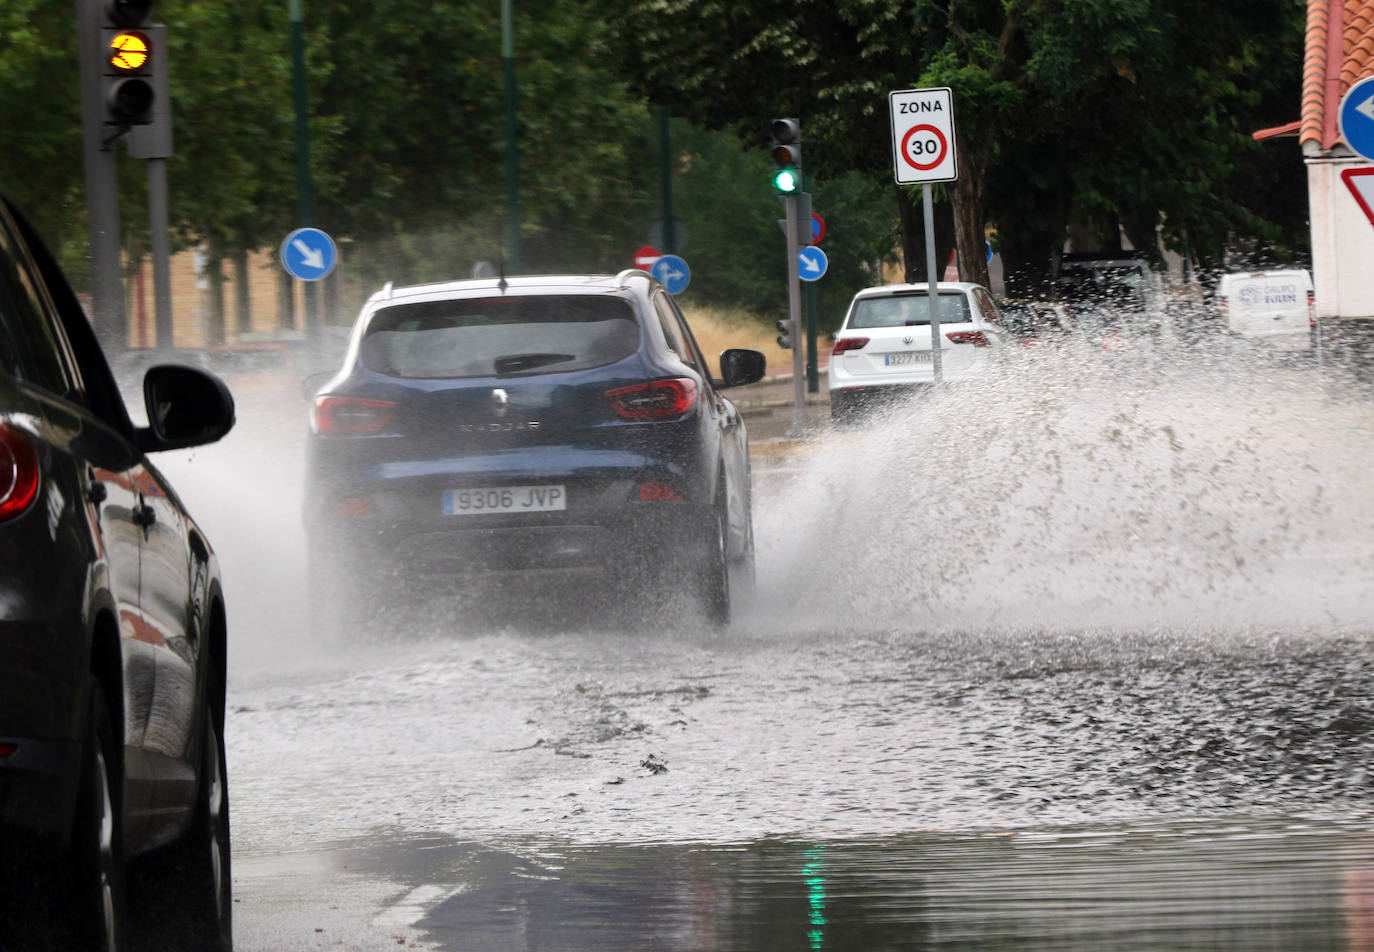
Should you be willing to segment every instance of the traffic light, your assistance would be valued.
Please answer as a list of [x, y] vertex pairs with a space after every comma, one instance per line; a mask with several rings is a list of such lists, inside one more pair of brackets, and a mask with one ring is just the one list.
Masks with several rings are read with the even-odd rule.
[[771, 124], [772, 141], [769, 153], [776, 168], [773, 178], [773, 185], [778, 192], [786, 194], [796, 193], [801, 188], [801, 141], [799, 120], [795, 118], [775, 118]]
[[784, 349], [791, 349], [793, 345], [791, 338], [791, 334], [792, 324], [790, 320], [777, 320], [775, 326], [779, 332], [776, 339], [778, 346]]
[[103, 64], [102, 98], [105, 108], [105, 123], [121, 130], [151, 121], [156, 95], [151, 80], [161, 53], [146, 30], [151, 10], [151, 0], [103, 0], [101, 29]]
[[170, 107], [165, 27], [151, 23], [153, 0], [93, 0], [100, 5], [100, 57], [102, 120], [105, 132], [102, 138], [106, 143], [128, 133], [130, 153], [138, 158], [166, 157], [171, 154]]

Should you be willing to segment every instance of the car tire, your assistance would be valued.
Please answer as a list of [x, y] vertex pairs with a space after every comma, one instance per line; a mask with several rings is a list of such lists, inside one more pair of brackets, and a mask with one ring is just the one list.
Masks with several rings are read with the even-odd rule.
[[860, 422], [861, 414], [858, 398], [848, 395], [843, 395], [838, 392], [831, 392], [830, 397], [830, 419], [832, 426], [837, 427], [853, 426]]
[[343, 587], [338, 583], [337, 572], [312, 550], [307, 554], [306, 595], [309, 632], [317, 639], [334, 638], [341, 634], [347, 623], [347, 609]]
[[369, 566], [342, 544], [329, 547], [317, 542], [309, 546], [307, 552], [307, 590], [308, 629], [315, 640], [371, 641], [388, 627], [395, 605], [395, 574], [384, 580], [377, 577], [377, 572], [386, 566]]
[[187, 834], [180, 841], [139, 860], [130, 872], [139, 893], [164, 897], [147, 913], [156, 919], [135, 922], [139, 948], [151, 951], [173, 949], [191, 952], [232, 952], [232, 886], [230, 860], [230, 820], [226, 762], [221, 725], [222, 721], [209, 699], [220, 696], [216, 678], [207, 682], [199, 788], [193, 820]]
[[752, 512], [746, 512], [746, 540], [743, 552], [731, 564], [731, 591], [732, 601], [737, 600], [737, 596], [752, 597], [756, 590], [756, 548]]
[[712, 628], [722, 629], [728, 626], [731, 618], [731, 575], [727, 544], [728, 540], [724, 510], [721, 504], [713, 507], [713, 517], [708, 524], [702, 561], [697, 577], [700, 603], [706, 619]]
[[93, 687], [89, 701], [82, 771], [70, 848], [69, 909], [73, 943], [76, 948], [118, 952], [125, 949], [126, 882], [122, 842], [122, 821], [117, 776], [118, 754], [112, 721], [101, 689]]

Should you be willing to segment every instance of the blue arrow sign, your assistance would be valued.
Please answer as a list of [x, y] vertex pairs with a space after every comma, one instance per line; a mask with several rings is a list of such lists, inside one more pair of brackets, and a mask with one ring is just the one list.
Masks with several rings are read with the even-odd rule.
[[674, 295], [681, 293], [687, 286], [690, 281], [690, 270], [685, 260], [678, 255], [665, 255], [658, 258], [651, 267], [650, 272], [652, 276], [662, 284], [667, 292]]
[[1366, 77], [1351, 86], [1342, 99], [1339, 109], [1339, 123], [1342, 137], [1353, 150], [1365, 158], [1374, 161], [1374, 77]]
[[307, 227], [297, 229], [288, 234], [280, 247], [279, 256], [285, 270], [294, 277], [308, 281], [317, 281], [329, 275], [337, 263], [338, 256], [335, 244], [328, 234], [318, 228]]
[[828, 267], [828, 259], [824, 251], [816, 246], [808, 246], [800, 249], [798, 253], [798, 274], [802, 281], [815, 281], [824, 275]]

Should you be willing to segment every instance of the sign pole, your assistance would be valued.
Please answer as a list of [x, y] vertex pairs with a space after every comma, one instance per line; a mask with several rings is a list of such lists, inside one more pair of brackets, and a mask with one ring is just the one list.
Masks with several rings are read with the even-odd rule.
[[929, 305], [929, 323], [931, 335], [931, 343], [933, 379], [937, 386], [942, 383], [942, 358], [941, 337], [939, 333], [938, 292], [938, 281], [936, 273], [936, 259], [933, 214], [932, 185], [927, 184], [922, 187], [927, 271], [927, 282]]
[[798, 201], [796, 194], [789, 194], [784, 197], [787, 245], [790, 336], [792, 343], [792, 359], [794, 399], [793, 435], [800, 435], [805, 428], [805, 382], [804, 349], [801, 340], [801, 303], [799, 269], [799, 244], [797, 239]]

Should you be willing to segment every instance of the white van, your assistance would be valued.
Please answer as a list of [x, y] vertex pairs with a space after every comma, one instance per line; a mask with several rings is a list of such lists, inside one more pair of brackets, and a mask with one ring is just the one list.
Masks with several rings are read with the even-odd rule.
[[1310, 349], [1315, 318], [1313, 286], [1309, 272], [1296, 269], [1225, 274], [1221, 277], [1217, 297], [1223, 323], [1230, 332], [1244, 337], [1256, 339], [1280, 349]]

